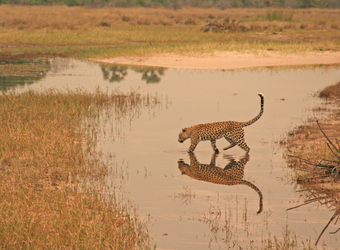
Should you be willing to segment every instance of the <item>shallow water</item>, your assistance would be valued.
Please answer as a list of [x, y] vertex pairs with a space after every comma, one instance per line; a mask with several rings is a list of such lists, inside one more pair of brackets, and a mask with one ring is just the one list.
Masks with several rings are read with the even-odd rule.
[[[64, 59], [52, 59], [50, 71], [42, 78], [15, 86], [7, 83], [7, 88], [15, 88], [17, 92], [50, 88], [67, 89], [85, 88], [92, 91], [98, 86], [109, 91], [118, 88], [122, 91], [137, 90], [142, 93], [156, 93], [163, 96], [164, 103], [162, 108], [149, 112], [142, 112], [136, 120], [127, 121], [122, 125], [123, 135], [114, 141], [104, 135], [100, 145], [100, 150], [116, 154], [111, 161], [113, 169], [107, 179], [108, 187], [116, 191], [118, 197], [128, 198], [137, 206], [141, 217], [150, 223], [149, 232], [157, 249], [217, 249], [224, 248], [263, 249], [277, 238], [281, 241], [297, 242], [299, 246], [314, 246], [315, 241], [333, 213], [320, 204], [314, 203], [286, 212], [287, 209], [303, 202], [303, 192], [299, 192], [299, 186], [291, 181], [293, 174], [283, 158], [283, 151], [277, 142], [289, 131], [309, 118], [320, 117], [322, 113], [312, 111], [319, 105], [325, 105], [315, 96], [316, 92], [340, 80], [340, 67], [247, 70], [225, 71], [214, 71], [148, 68], [133, 68], [118, 66], [102, 66], [98, 64]], [[190, 165], [190, 159], [186, 151], [190, 144], [189, 140], [181, 144], [177, 142], [178, 134], [182, 128], [201, 123], [230, 120], [247, 121], [258, 114], [260, 107], [259, 91], [265, 95], [264, 114], [257, 122], [245, 128], [245, 139], [250, 149], [250, 158], [245, 163], [243, 179], [255, 185], [263, 194], [263, 211], [258, 214], [259, 206], [259, 194], [248, 185], [223, 185], [197, 180], [181, 173], [178, 160]], [[221, 152], [216, 158], [215, 166], [223, 168], [233, 160], [237, 162], [244, 158], [244, 151], [237, 146], [227, 151], [222, 152], [222, 148], [230, 144], [224, 139], [219, 139], [217, 145]], [[200, 142], [195, 151], [194, 156], [200, 164], [210, 164], [213, 154], [210, 142]], [[339, 234], [329, 234], [340, 226], [331, 223], [318, 245], [331, 249], [338, 249]], [[106, 125], [107, 132], [111, 129]]]

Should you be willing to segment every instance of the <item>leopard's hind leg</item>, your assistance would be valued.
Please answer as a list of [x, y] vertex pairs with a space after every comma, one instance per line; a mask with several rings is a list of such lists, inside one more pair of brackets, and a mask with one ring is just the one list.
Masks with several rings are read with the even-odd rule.
[[244, 138], [240, 138], [237, 142], [237, 145], [240, 147], [248, 153], [250, 150], [250, 149], [246, 143]]
[[237, 145], [237, 143], [235, 142], [227, 136], [224, 136], [225, 138], [230, 144], [228, 147], [223, 148], [223, 150], [227, 150]]
[[247, 152], [251, 151], [250, 150], [250, 149], [246, 143], [244, 137], [244, 132], [243, 128], [239, 128], [235, 134], [235, 141], [239, 147], [240, 147]]
[[231, 148], [237, 145], [241, 148], [247, 152], [251, 151], [250, 150], [250, 149], [246, 143], [244, 137], [244, 130], [241, 128], [240, 128], [232, 135], [226, 135], [225, 138], [230, 144], [229, 146], [224, 148], [224, 150], [230, 149]]

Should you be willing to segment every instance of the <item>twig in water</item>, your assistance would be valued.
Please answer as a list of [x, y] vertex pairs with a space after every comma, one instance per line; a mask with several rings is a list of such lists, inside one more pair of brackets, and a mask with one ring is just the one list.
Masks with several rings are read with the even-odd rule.
[[330, 232], [330, 234], [336, 234], [340, 229], [339, 227], [335, 232]]
[[298, 208], [305, 205], [309, 204], [317, 200], [317, 198], [313, 199], [306, 201], [302, 204], [296, 206], [286, 209], [286, 211], [293, 210], [293, 209]]
[[[315, 247], [318, 243], [318, 242], [320, 239], [322, 235], [329, 225], [335, 218], [337, 216], [339, 216], [340, 212], [340, 210], [336, 210], [336, 211], [331, 218], [320, 234], [315, 244]], [[337, 232], [339, 230], [338, 228]]]

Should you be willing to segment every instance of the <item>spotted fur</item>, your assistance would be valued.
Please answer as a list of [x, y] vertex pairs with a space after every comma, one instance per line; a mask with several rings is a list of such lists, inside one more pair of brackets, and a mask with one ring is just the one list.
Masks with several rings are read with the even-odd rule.
[[257, 213], [260, 213], [263, 209], [263, 199], [262, 192], [255, 185], [248, 181], [243, 180], [244, 174], [244, 168], [249, 159], [249, 156], [246, 152], [246, 155], [238, 161], [235, 161], [232, 157], [228, 157], [230, 162], [226, 165], [224, 169], [216, 166], [215, 161], [217, 154], [214, 154], [211, 160], [211, 164], [200, 164], [195, 157], [194, 153], [189, 153], [190, 161], [190, 165], [181, 160], [178, 163], [178, 167], [182, 174], [184, 174], [194, 179], [201, 180], [207, 182], [231, 186], [232, 185], [244, 185], [248, 186], [257, 192], [259, 196], [259, 209]]
[[204, 141], [211, 140], [211, 145], [216, 154], [220, 151], [218, 149], [216, 146], [216, 140], [223, 137], [231, 144], [227, 147], [223, 148], [225, 150], [229, 149], [237, 145], [246, 151], [249, 152], [250, 149], [246, 143], [244, 137], [244, 131], [243, 127], [248, 126], [252, 124], [258, 120], [262, 116], [264, 109], [264, 97], [260, 92], [259, 95], [261, 99], [261, 107], [260, 111], [258, 115], [252, 119], [246, 122], [240, 122], [230, 121], [201, 124], [196, 125], [186, 128], [182, 129], [179, 135], [178, 142], [182, 143], [189, 138], [191, 139], [191, 144], [188, 150], [189, 153], [194, 151], [197, 145], [200, 141]]

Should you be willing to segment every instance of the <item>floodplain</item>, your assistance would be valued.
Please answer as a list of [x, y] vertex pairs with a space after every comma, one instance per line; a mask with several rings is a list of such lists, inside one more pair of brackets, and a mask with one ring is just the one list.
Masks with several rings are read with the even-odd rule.
[[[95, 121], [83, 120], [83, 124], [94, 138], [93, 147], [88, 153], [99, 156], [95, 159], [106, 167], [99, 177], [92, 178], [80, 173], [77, 178], [77, 184], [96, 186], [100, 180], [100, 193], [102, 198], [114, 195], [115, 199], [135, 206], [139, 219], [148, 227], [149, 247], [176, 249], [180, 248], [213, 249], [239, 247], [253, 249], [314, 249], [317, 239], [334, 212], [327, 206], [316, 202], [291, 210], [287, 210], [305, 202], [304, 189], [294, 179], [295, 173], [287, 164], [284, 154], [285, 149], [280, 142], [291, 129], [312, 119], [324, 117], [336, 107], [318, 98], [315, 94], [339, 79], [340, 71], [338, 66], [321, 67], [262, 69], [221, 71], [156, 68], [103, 64], [58, 58], [49, 60], [50, 69], [42, 78], [28, 84], [7, 87], [7, 93], [14, 89], [19, 95], [33, 91], [39, 93], [45, 89], [55, 89], [62, 92], [75, 91], [80, 88], [92, 93], [99, 87], [109, 93], [118, 89], [124, 93], [137, 93], [148, 98], [141, 102], [147, 104], [145, 108], [136, 108], [134, 112], [122, 117], [122, 110], [98, 110]], [[265, 97], [264, 115], [254, 124], [246, 128], [246, 140], [251, 150], [248, 160], [242, 149], [236, 147], [220, 154], [212, 162], [213, 153], [209, 142], [201, 142], [195, 151], [194, 158], [186, 153], [189, 143], [179, 144], [176, 137], [182, 128], [199, 123], [228, 120], [244, 121], [252, 118], [259, 112], [260, 104], [257, 94], [261, 90]], [[182, 161], [189, 169], [196, 160], [199, 164], [223, 168], [243, 164], [243, 179], [252, 185], [221, 185], [197, 180], [183, 173]], [[338, 234], [329, 234], [335, 232], [339, 226], [331, 224], [317, 244], [324, 249], [338, 249]], [[229, 143], [221, 138], [216, 144], [220, 149]], [[320, 106], [326, 112], [317, 112]], [[260, 192], [250, 186], [255, 185]], [[5, 170], [9, 171], [10, 167], [6, 165]]]
[[[208, 249], [230, 248], [259, 249], [338, 249], [338, 229], [333, 196], [325, 197], [323, 191], [318, 192], [318, 198], [309, 203], [317, 188], [308, 189], [287, 159], [285, 138], [295, 135], [291, 131], [312, 121], [327, 117], [337, 106], [332, 102], [319, 99], [317, 95], [322, 89], [340, 81], [338, 65], [250, 69], [244, 70], [191, 70], [155, 67], [102, 64], [71, 59], [104, 59], [116, 57], [185, 56], [202, 57], [233, 53], [260, 55], [269, 53], [303, 55], [313, 53], [339, 53], [340, 11], [323, 9], [228, 9], [224, 10], [185, 8], [177, 10], [161, 8], [97, 8], [54, 6], [22, 6], [0, 5], [0, 81], [2, 105], [1, 160], [1, 231], [0, 243], [3, 248], [30, 248], [34, 245], [43, 248], [116, 248], [123, 249], [140, 248], [177, 249], [181, 248]], [[201, 141], [193, 156], [186, 153], [188, 142], [182, 145], [176, 141], [181, 128], [200, 123], [228, 120], [244, 121], [254, 117], [259, 111], [258, 91], [265, 95], [265, 113], [261, 119], [246, 129], [246, 140], [251, 149], [249, 158], [237, 147], [213, 157], [210, 143]], [[249, 185], [218, 185], [197, 180], [184, 173], [184, 169], [189, 169], [198, 164], [227, 169], [242, 165], [241, 176]], [[217, 142], [219, 148], [227, 146], [227, 142], [223, 138]]]

